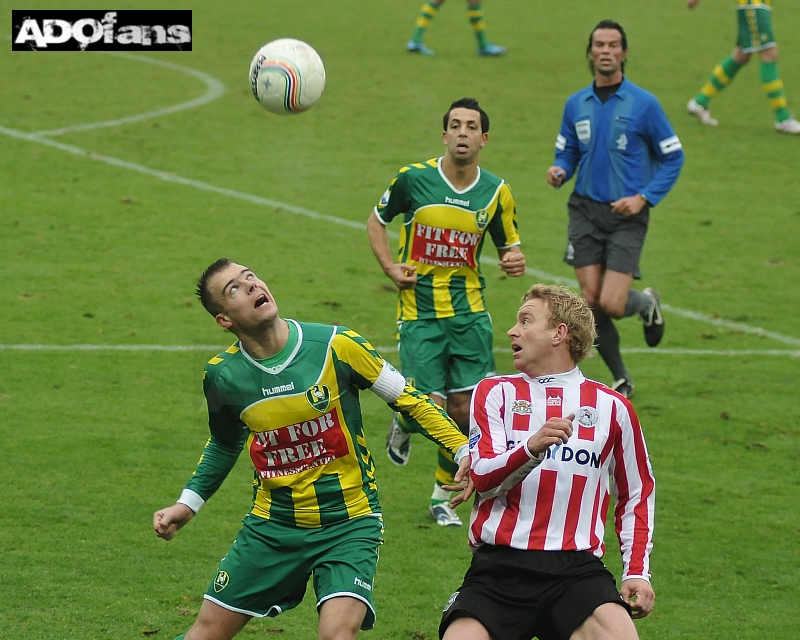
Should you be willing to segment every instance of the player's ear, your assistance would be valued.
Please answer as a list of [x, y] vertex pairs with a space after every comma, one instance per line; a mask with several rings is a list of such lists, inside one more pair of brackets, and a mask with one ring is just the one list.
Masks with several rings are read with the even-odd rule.
[[482, 132], [481, 144], [481, 148], [485, 146], [487, 144], [488, 140], [488, 132], [484, 132], [483, 134]]
[[553, 346], [557, 346], [563, 342], [566, 341], [569, 335], [569, 331], [567, 325], [564, 323], [559, 323], [555, 329], [555, 333], [553, 339]]
[[228, 317], [221, 313], [220, 313], [215, 316], [215, 320], [219, 326], [226, 330], [230, 330], [232, 323]]

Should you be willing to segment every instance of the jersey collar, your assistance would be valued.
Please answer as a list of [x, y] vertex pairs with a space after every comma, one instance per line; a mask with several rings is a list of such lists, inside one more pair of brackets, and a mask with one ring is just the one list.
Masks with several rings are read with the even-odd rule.
[[[246, 350], [240, 341], [238, 344], [242, 354], [249, 363], [263, 371], [272, 375], [276, 375], [283, 371], [293, 360], [300, 348], [303, 338], [303, 334], [302, 327], [295, 321], [291, 319], [286, 319], [287, 323], [294, 327], [296, 333], [290, 330], [289, 341], [282, 351], [289, 351], [288, 355], [276, 364], [271, 366], [266, 366], [251, 356]], [[294, 333], [296, 341], [294, 345], [289, 346]]]
[[456, 189], [448, 179], [443, 172], [441, 168], [443, 157], [439, 157], [437, 161], [437, 169], [441, 178], [449, 187], [452, 191], [458, 194], [463, 194], [469, 191], [479, 183], [481, 176], [481, 170], [479, 166], [476, 168], [478, 169], [477, 174], [475, 181], [462, 190]]
[[577, 366], [570, 371], [563, 373], [532, 377], [522, 373], [524, 379], [530, 382], [534, 382], [545, 387], [562, 387], [571, 384], [579, 384], [583, 382], [585, 378]]

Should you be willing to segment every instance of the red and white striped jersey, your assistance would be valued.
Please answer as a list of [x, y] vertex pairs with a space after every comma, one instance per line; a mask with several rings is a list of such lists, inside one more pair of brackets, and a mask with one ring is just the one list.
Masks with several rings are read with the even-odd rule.
[[[649, 561], [654, 523], [655, 485], [641, 428], [630, 401], [602, 384], [586, 379], [577, 367], [570, 372], [533, 378], [523, 374], [486, 378], [476, 387], [472, 400], [470, 436], [471, 472], [477, 495], [471, 515], [469, 537], [472, 547], [488, 544], [540, 550], [586, 550], [601, 558], [605, 551], [604, 538], [605, 524], [611, 493], [615, 496], [615, 523], [623, 560], [623, 579], [637, 577], [649, 580]], [[525, 443], [550, 417], [563, 417], [575, 412], [572, 435], [565, 445], [551, 446], [541, 461], [533, 457]]]

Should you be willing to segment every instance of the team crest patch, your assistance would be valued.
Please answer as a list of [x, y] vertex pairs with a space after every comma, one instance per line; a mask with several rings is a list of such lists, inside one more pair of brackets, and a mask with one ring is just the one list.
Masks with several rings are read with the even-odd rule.
[[575, 123], [575, 128], [576, 134], [579, 140], [584, 144], [588, 144], [591, 139], [591, 123], [589, 119], [585, 120], [582, 120]]
[[218, 593], [228, 586], [229, 580], [229, 575], [224, 571], [219, 571], [214, 581], [213, 586], [215, 592]]
[[516, 400], [512, 405], [511, 409], [512, 413], [523, 415], [532, 415], [532, 406], [531, 402], [524, 400]]
[[481, 209], [477, 211], [476, 210], [475, 215], [476, 223], [478, 227], [481, 231], [486, 227], [489, 221], [489, 213], [485, 209]]
[[599, 414], [595, 408], [587, 406], [579, 407], [577, 418], [579, 425], [586, 427], [594, 427], [597, 423], [599, 419]]
[[305, 395], [309, 403], [313, 408], [323, 414], [328, 409], [330, 401], [330, 389], [325, 385], [314, 385], [308, 389]]
[[390, 195], [390, 191], [391, 190], [387, 189], [382, 196], [380, 200], [380, 206], [383, 207], [387, 206], [389, 201]]

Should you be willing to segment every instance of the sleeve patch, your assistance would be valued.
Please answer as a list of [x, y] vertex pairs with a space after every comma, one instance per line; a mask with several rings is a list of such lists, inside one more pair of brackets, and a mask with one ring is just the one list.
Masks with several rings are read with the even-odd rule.
[[380, 398], [385, 402], [391, 403], [397, 400], [402, 394], [404, 390], [406, 382], [402, 374], [395, 369], [390, 363], [384, 361], [382, 370], [377, 379], [372, 385], [371, 390]]
[[677, 135], [675, 135], [659, 142], [659, 146], [663, 154], [666, 155], [682, 149], [682, 145]]
[[482, 436], [482, 433], [479, 426], [475, 425], [470, 430], [468, 443], [470, 450], [475, 449], [478, 443]]
[[566, 139], [563, 135], [559, 134], [557, 137], [555, 147], [558, 151], [564, 151], [566, 148]]

